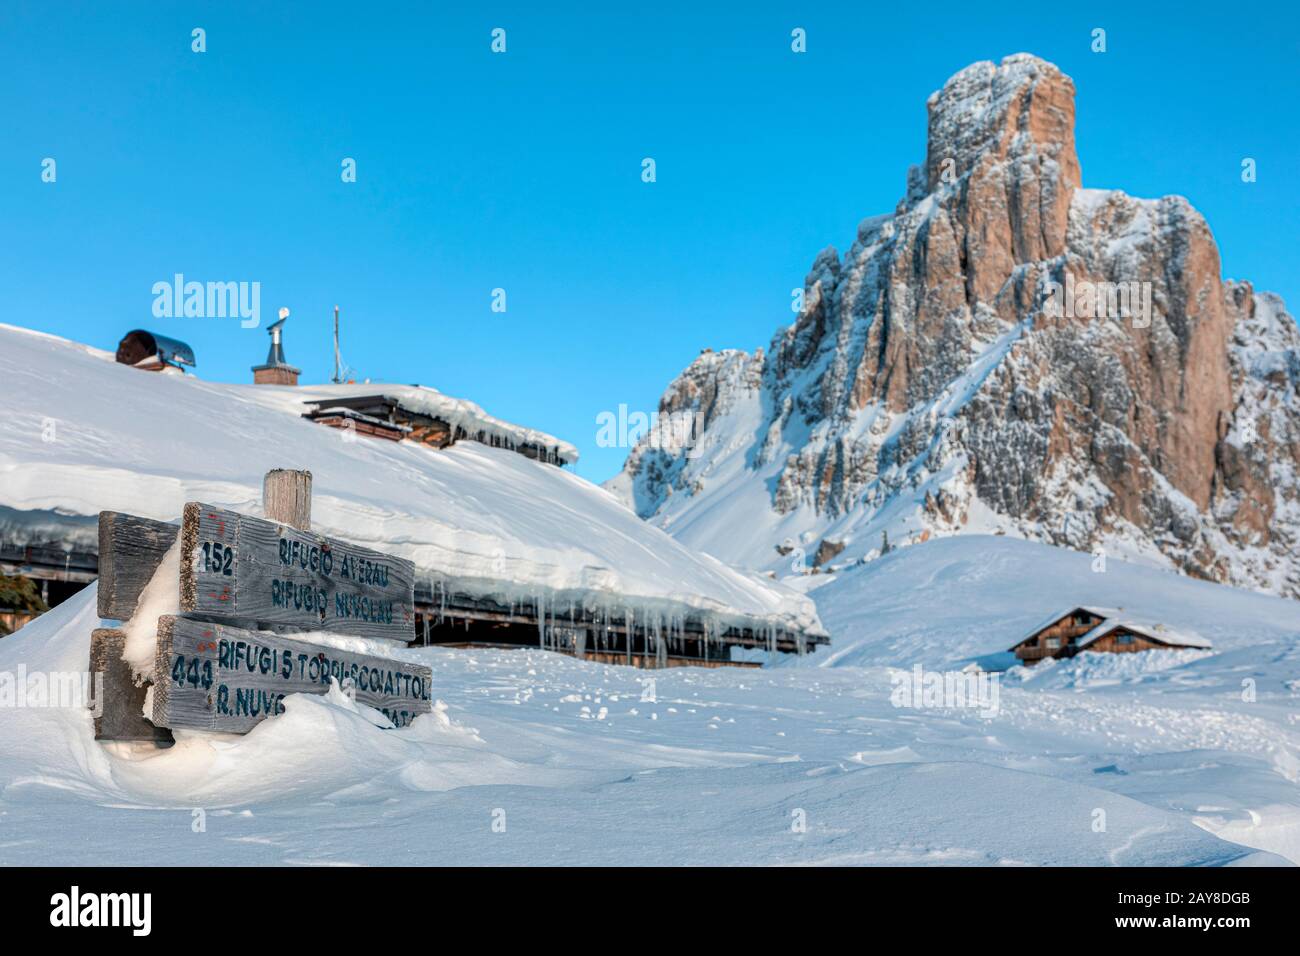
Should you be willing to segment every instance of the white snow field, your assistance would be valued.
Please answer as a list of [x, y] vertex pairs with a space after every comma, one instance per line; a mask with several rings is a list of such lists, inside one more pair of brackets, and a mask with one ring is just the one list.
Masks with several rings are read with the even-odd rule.
[[[422, 661], [433, 667], [437, 710], [401, 730], [381, 730], [342, 696], [290, 696], [286, 712], [242, 737], [191, 734], [167, 751], [94, 743], [89, 714], [74, 708], [0, 708], [0, 864], [598, 864], [1277, 865], [1300, 860], [1300, 729], [1296, 722], [1300, 668], [1292, 603], [1125, 565], [1088, 578], [1090, 557], [1005, 538], [953, 538], [899, 551], [816, 590], [840, 648], [831, 666], [645, 671], [588, 663], [541, 651], [394, 650], [343, 637], [351, 646]], [[1085, 582], [1093, 599], [1115, 604], [1140, 594], [1197, 622], [1214, 650], [1081, 657], [1002, 675], [995, 715], [960, 707], [894, 707], [894, 664], [942, 669], [1013, 642], [1022, 622], [1037, 620]], [[84, 671], [90, 631], [96, 624], [93, 587], [0, 643], [0, 671]], [[1242, 700], [1243, 678], [1257, 682], [1254, 701]]]

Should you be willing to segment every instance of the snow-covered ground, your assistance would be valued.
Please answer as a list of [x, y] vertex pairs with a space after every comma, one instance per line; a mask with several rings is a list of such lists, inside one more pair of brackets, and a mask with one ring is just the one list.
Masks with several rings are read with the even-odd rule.
[[[292, 696], [286, 713], [241, 738], [191, 734], [168, 752], [93, 743], [89, 716], [74, 709], [0, 709], [0, 863], [175, 863], [1036, 864], [1215, 864], [1300, 862], [1300, 665], [1295, 604], [1115, 563], [1093, 576], [1089, 557], [1001, 538], [944, 539], [897, 552], [814, 590], [837, 642], [833, 653], [762, 671], [684, 669], [650, 672], [581, 662], [547, 652], [412, 649], [394, 652], [432, 666], [438, 710], [403, 730], [379, 730], [343, 698]], [[959, 707], [895, 707], [896, 677], [916, 665], [940, 671], [1012, 644], [1019, 631], [1075, 595], [1134, 608], [1137, 597], [1214, 640], [1214, 650], [1108, 657], [1092, 654], [1000, 676], [995, 714]], [[83, 670], [94, 613], [94, 588], [0, 642], [0, 671]], [[1254, 680], [1254, 700], [1242, 699], [1245, 679]]]

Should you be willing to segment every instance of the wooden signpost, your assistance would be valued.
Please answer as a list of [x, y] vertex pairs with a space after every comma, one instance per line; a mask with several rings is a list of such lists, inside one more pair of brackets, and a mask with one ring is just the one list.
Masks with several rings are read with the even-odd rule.
[[95, 739], [114, 740], [149, 741], [162, 746], [170, 745], [174, 740], [169, 728], [156, 725], [145, 719], [144, 708], [150, 684], [137, 681], [130, 664], [123, 659], [126, 635], [119, 629], [97, 628], [91, 632], [90, 673], [102, 676], [98, 714], [93, 718]]
[[185, 505], [181, 531], [180, 604], [182, 611], [262, 624], [286, 624], [302, 629], [410, 641], [414, 630], [414, 567], [412, 562], [277, 523], [194, 502]]
[[419, 713], [430, 711], [431, 668], [311, 644], [272, 634], [174, 616], [160, 617], [158, 643], [151, 719], [155, 725], [243, 733], [265, 719], [282, 713], [284, 696], [294, 693], [325, 693], [332, 679], [358, 702], [379, 710], [399, 728], [408, 725]]
[[[414, 568], [412, 562], [310, 532], [311, 473], [277, 470], [265, 476], [263, 519], [196, 502], [186, 504], [180, 526], [113, 512], [101, 512], [99, 615], [122, 621], [134, 616], [141, 594], [180, 535], [179, 614], [160, 617], [153, 680], [140, 683], [121, 659], [124, 636], [121, 630], [97, 629], [92, 638], [92, 671], [105, 674], [104, 715], [96, 720], [96, 739], [161, 741], [170, 738], [167, 728], [191, 728], [241, 733], [283, 711], [283, 698], [290, 693], [326, 693], [332, 677], [354, 699], [381, 711], [399, 728], [430, 709], [431, 669], [376, 656], [341, 651], [291, 637], [294, 632], [321, 631], [410, 643], [414, 628]], [[151, 720], [145, 720], [143, 704], [152, 687]]]
[[99, 540], [98, 613], [101, 618], [124, 621], [132, 617], [140, 594], [180, 532], [177, 525], [117, 512], [100, 511], [98, 533]]

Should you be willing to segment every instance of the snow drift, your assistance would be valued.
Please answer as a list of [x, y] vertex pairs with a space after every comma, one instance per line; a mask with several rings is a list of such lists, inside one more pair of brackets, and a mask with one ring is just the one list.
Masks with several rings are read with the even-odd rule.
[[[1226, 733], [1184, 773], [1170, 771], [1164, 749], [1184, 744], [1189, 724], [1170, 720], [1168, 736], [1109, 715], [1130, 737], [1074, 726], [1083, 702], [1025, 689], [1004, 694], [1002, 718], [991, 722], [966, 714], [897, 711], [889, 703], [885, 669], [675, 670], [658, 672], [648, 692], [642, 671], [595, 664], [545, 652], [412, 648], [393, 652], [432, 666], [437, 708], [402, 730], [385, 730], [341, 695], [287, 697], [286, 712], [240, 737], [184, 732], [171, 750], [94, 743], [90, 713], [78, 708], [7, 708], [0, 712], [0, 864], [146, 865], [533, 864], [668, 865], [690, 864], [1185, 865], [1279, 864], [1281, 857], [1248, 846], [1286, 844], [1286, 783]], [[93, 586], [0, 643], [0, 674], [84, 669], [95, 603]], [[1017, 825], [1026, 801], [1053, 809], [1030, 826]], [[1233, 843], [1206, 830], [1232, 832]]]

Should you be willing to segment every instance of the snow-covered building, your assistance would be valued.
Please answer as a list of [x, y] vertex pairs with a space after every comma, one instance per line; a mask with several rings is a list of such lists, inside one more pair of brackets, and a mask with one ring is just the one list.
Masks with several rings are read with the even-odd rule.
[[1124, 609], [1092, 606], [1074, 606], [1054, 613], [1009, 649], [1023, 664], [1030, 665], [1045, 658], [1066, 658], [1082, 652], [1121, 653], [1149, 650], [1206, 649], [1211, 646], [1207, 639], [1186, 630], [1176, 631], [1161, 623], [1143, 620], [1125, 613]]
[[533, 459], [560, 466], [577, 462], [578, 450], [570, 444], [544, 432], [506, 422], [489, 415], [475, 403], [447, 396], [434, 389], [419, 385], [402, 386], [350, 384], [301, 387], [293, 395], [305, 403], [304, 417], [319, 424], [351, 430], [357, 435], [419, 442], [431, 448], [444, 448], [462, 439], [517, 452]]
[[[189, 375], [147, 376], [114, 361], [113, 354], [48, 335], [0, 324], [0, 397], [9, 412], [0, 431], [0, 554], [45, 555], [40, 568], [25, 564], [32, 574], [60, 575], [70, 557], [94, 559], [98, 546], [97, 516], [102, 509], [176, 522], [185, 502], [198, 500], [250, 514], [259, 514], [262, 477], [276, 467], [313, 472], [313, 530], [411, 560], [416, 565], [416, 626], [411, 638], [432, 643], [526, 644], [627, 663], [729, 663], [733, 647], [808, 652], [829, 641], [810, 599], [758, 574], [741, 571], [687, 547], [639, 518], [608, 492], [555, 465], [577, 460], [576, 448], [550, 435], [494, 418], [472, 403], [417, 386], [371, 384], [294, 386], [213, 383]], [[395, 417], [419, 415], [445, 423], [451, 442], [417, 440], [379, 441], [320, 427], [310, 409], [367, 408], [376, 395]], [[95, 566], [78, 570], [89, 579]]]

